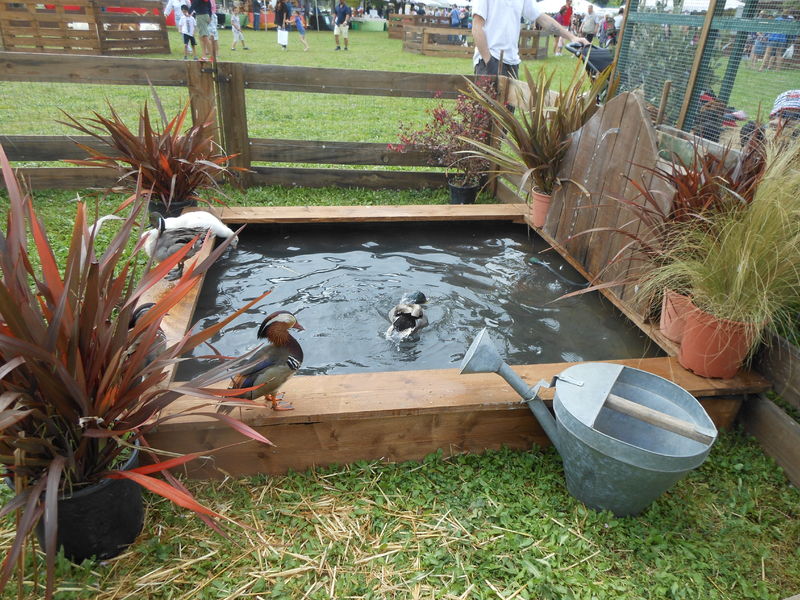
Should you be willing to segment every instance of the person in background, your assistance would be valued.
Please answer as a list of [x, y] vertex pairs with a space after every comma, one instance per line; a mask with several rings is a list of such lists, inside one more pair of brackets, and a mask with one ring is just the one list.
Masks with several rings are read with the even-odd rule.
[[339, 1], [334, 10], [335, 14], [334, 25], [334, 33], [336, 45], [335, 49], [336, 51], [341, 50], [340, 41], [340, 34], [343, 38], [344, 44], [344, 50], [348, 51], [348, 37], [349, 23], [352, 16], [352, 10], [345, 2], [345, 0], [339, 0]]
[[182, 15], [179, 17], [178, 24], [179, 33], [183, 34], [184, 52], [184, 60], [188, 59], [190, 51], [195, 60], [197, 59], [196, 46], [196, 42], [194, 35], [196, 24], [195, 19], [190, 13], [188, 5], [182, 5], [181, 8]]
[[298, 6], [298, 10], [293, 10], [290, 4], [289, 9], [293, 20], [302, 43], [304, 47], [304, 51], [309, 51], [309, 46], [306, 40], [306, 31], [303, 23], [303, 19]]
[[[559, 12], [561, 19], [558, 23], [569, 31], [571, 28], [573, 15], [572, 0], [566, 0], [565, 4]], [[557, 56], [561, 56], [561, 49], [563, 46], [563, 42], [564, 38], [559, 35], [556, 42], [555, 55]]]
[[244, 50], [250, 49], [246, 46], [244, 36], [242, 31], [240, 17], [241, 13], [238, 5], [234, 5], [231, 17], [231, 27], [233, 35], [233, 38], [231, 50], [236, 50], [236, 46], [237, 42], [241, 42], [242, 48]]
[[614, 19], [614, 26], [618, 34], [621, 29], [624, 19], [624, 12], [625, 8], [621, 7], [618, 12]]
[[581, 26], [581, 32], [586, 39], [591, 43], [599, 31], [601, 18], [594, 10], [594, 5], [589, 4]]
[[208, 61], [212, 54], [212, 43], [209, 30], [211, 19], [211, 5], [210, 0], [191, 0], [191, 12], [194, 16], [196, 21], [196, 31], [200, 38], [202, 54], [200, 58], [201, 61]]
[[[285, 30], [289, 23], [290, 11], [285, 1], [286, 0], [276, 0], [274, 23], [279, 30]], [[281, 44], [283, 51], [287, 49], [287, 45]]]
[[[547, 14], [542, 13], [534, 0], [475, 0], [472, 7], [473, 19], [472, 30], [476, 48], [473, 60], [475, 75], [493, 75], [500, 74], [517, 78], [520, 60], [518, 44], [521, 26], [521, 18], [536, 22], [546, 34], [554, 34], [571, 42], [589, 45], [589, 41], [572, 33]], [[503, 57], [503, 64], [499, 65], [501, 53]]]
[[211, 58], [218, 56], [219, 52], [218, 39], [219, 39], [218, 28], [218, 21], [216, 0], [210, 0], [211, 8], [211, 16], [209, 24], [209, 36], [212, 48]]
[[[760, 71], [769, 70], [773, 67], [780, 72], [783, 62], [783, 55], [787, 48], [789, 39], [787, 34], [783, 33], [768, 33], [766, 37], [766, 48], [764, 52], [764, 57]], [[780, 24], [785, 21], [784, 17], [779, 16], [774, 20]]]
[[252, 8], [251, 8], [253, 15], [253, 29], [257, 31], [260, 29], [260, 21], [262, 10], [261, 0], [252, 0]]
[[[456, 5], [452, 5], [449, 17], [450, 27], [453, 28], [460, 28], [461, 23], [460, 18], [460, 14], [458, 9]], [[448, 35], [448, 41], [453, 43], [460, 42], [460, 36]]]

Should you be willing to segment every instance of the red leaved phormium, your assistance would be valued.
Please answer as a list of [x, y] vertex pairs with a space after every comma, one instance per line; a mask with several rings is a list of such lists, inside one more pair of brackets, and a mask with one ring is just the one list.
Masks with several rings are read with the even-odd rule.
[[[103, 252], [95, 250], [95, 228], [88, 223], [86, 205], [78, 202], [69, 248], [63, 265], [57, 263], [46, 229], [36, 213], [30, 197], [22, 191], [0, 146], [0, 163], [9, 198], [7, 228], [0, 235], [0, 460], [7, 474], [25, 487], [0, 509], [0, 517], [18, 509], [21, 513], [15, 537], [0, 571], [0, 590], [8, 582], [26, 538], [40, 518], [45, 518], [47, 577], [46, 597], [52, 597], [56, 551], [55, 536], [57, 496], [108, 477], [126, 477], [208, 519], [218, 516], [195, 501], [178, 481], [165, 472], [166, 483], [151, 474], [182, 463], [175, 458], [144, 468], [125, 473], [115, 470], [125, 448], [138, 442], [147, 451], [147, 433], [169, 417], [160, 412], [186, 393], [202, 399], [189, 410], [213, 416], [218, 403], [237, 391], [212, 389], [210, 385], [230, 377], [231, 372], [246, 368], [250, 358], [227, 359], [176, 390], [167, 385], [167, 370], [186, 354], [267, 295], [268, 291], [208, 329], [190, 332], [175, 342], [158, 342], [162, 317], [182, 300], [225, 249], [227, 241], [185, 270], [183, 275], [132, 327], [131, 316], [145, 294], [187, 254], [191, 243], [157, 265], [143, 265], [141, 241], [130, 251], [131, 240], [138, 234], [137, 216], [144, 211], [145, 197], [136, 193], [130, 211]], [[228, 417], [220, 419], [243, 435], [264, 445], [271, 442], [245, 424]]]
[[198, 194], [199, 190], [218, 187], [217, 181], [232, 170], [246, 170], [238, 167], [229, 167], [228, 162], [236, 155], [227, 155], [214, 143], [215, 125], [212, 120], [199, 122], [187, 128], [188, 104], [172, 119], [168, 120], [158, 97], [154, 91], [154, 99], [159, 111], [161, 122], [160, 130], [153, 127], [146, 103], [138, 116], [138, 132], [131, 131], [113, 107], [109, 104], [110, 117], [94, 113], [94, 118], [87, 118], [82, 122], [67, 113], [65, 124], [97, 140], [106, 152], [85, 144], [76, 144], [88, 154], [88, 159], [66, 161], [77, 165], [112, 168], [119, 172], [121, 184], [133, 191], [140, 182], [139, 189], [151, 199], [169, 207], [173, 201], [203, 200]]

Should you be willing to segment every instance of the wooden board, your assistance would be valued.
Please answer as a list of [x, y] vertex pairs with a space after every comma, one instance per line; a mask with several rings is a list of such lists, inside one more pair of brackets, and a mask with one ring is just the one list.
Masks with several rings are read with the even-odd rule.
[[405, 97], [420, 97], [431, 98], [439, 94], [444, 98], [455, 98], [461, 90], [466, 89], [465, 76], [453, 74], [437, 74], [326, 68], [255, 64], [244, 64], [245, 85], [249, 89], [257, 89], [312, 92], [319, 93]]
[[766, 341], [764, 345], [755, 358], [755, 367], [772, 383], [775, 390], [785, 401], [800, 409], [800, 348], [792, 344], [783, 337], [772, 334]]
[[[285, 387], [287, 399], [293, 402], [296, 410], [284, 412], [253, 408], [234, 409], [233, 413], [276, 444], [274, 449], [247, 443], [216, 454], [212, 465], [230, 474], [283, 473], [289, 469], [300, 470], [314, 466], [374, 459], [417, 460], [439, 448], [447, 454], [458, 452], [478, 452], [503, 446], [524, 449], [534, 444], [547, 445], [549, 441], [528, 408], [514, 391], [496, 374], [461, 375], [454, 369], [298, 377], [291, 379]], [[695, 394], [711, 396], [701, 399], [704, 406], [718, 427], [730, 427], [741, 400], [727, 396], [731, 391], [764, 389], [766, 383], [756, 375], [746, 374], [724, 383], [696, 377], [680, 368], [674, 359], [660, 358], [629, 361], [618, 361], [672, 378]], [[156, 448], [177, 452], [205, 450], [242, 440], [239, 436], [217, 421], [202, 417], [181, 417], [170, 421], [148, 436], [148, 441]], [[567, 362], [548, 365], [527, 365], [514, 368], [530, 384], [549, 378], [567, 368]], [[220, 476], [208, 463], [192, 467], [192, 475], [202, 477]], [[186, 397], [170, 408], [170, 412], [190, 407], [196, 400]], [[546, 390], [544, 398], [552, 398], [552, 390]]]
[[774, 403], [762, 395], [753, 397], [746, 402], [742, 412], [741, 419], [747, 432], [756, 437], [766, 454], [774, 458], [777, 463], [783, 468], [790, 481], [796, 486], [800, 486], [800, 425]]
[[0, 81], [42, 81], [54, 83], [82, 83], [104, 85], [127, 85], [148, 86], [148, 79], [156, 86], [186, 86], [186, 67], [183, 60], [171, 60], [96, 56], [63, 56], [59, 54], [37, 54], [6, 52], [0, 52]]
[[71, 136], [63, 136], [37, 135], [33, 136], [11, 135], [0, 135], [0, 141], [10, 161], [24, 161], [28, 162], [43, 161], [54, 161], [68, 159], [85, 159], [87, 156], [86, 152], [77, 146], [78, 142], [107, 153], [112, 149], [90, 136], [79, 135]]
[[252, 167], [253, 172], [250, 176], [251, 185], [278, 185], [311, 188], [335, 186], [349, 188], [386, 189], [417, 189], [446, 187], [446, 174], [441, 172], [396, 171], [319, 168], [303, 168], [261, 167]]
[[[119, 176], [116, 170], [97, 167], [79, 167], [73, 168], [63, 167], [40, 167], [36, 168], [20, 168], [15, 170], [27, 183], [30, 189], [60, 189], [79, 190], [89, 188], [107, 188], [116, 184]], [[4, 188], [4, 184], [0, 180], [0, 189]]]
[[293, 207], [238, 207], [224, 208], [218, 211], [219, 218], [226, 223], [345, 223], [368, 222], [453, 221], [510, 221], [522, 224], [526, 210], [525, 205], [499, 204], [476, 204], [472, 205], [390, 205], [368, 206], [315, 206]]
[[387, 143], [350, 142], [294, 140], [286, 139], [271, 139], [255, 138], [250, 140], [250, 155], [252, 161], [330, 164], [377, 165], [398, 166], [425, 166], [429, 164], [429, 154], [423, 151], [413, 150], [402, 152], [389, 150]]

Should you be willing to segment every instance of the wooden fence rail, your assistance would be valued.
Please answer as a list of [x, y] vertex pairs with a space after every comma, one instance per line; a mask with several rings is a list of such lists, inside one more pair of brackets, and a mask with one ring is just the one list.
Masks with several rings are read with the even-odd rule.
[[[258, 90], [416, 98], [454, 99], [466, 86], [465, 76], [457, 75], [355, 70], [220, 62], [215, 65], [186, 61], [96, 56], [49, 55], [0, 52], [0, 81], [13, 81], [86, 84], [188, 87], [194, 122], [216, 119], [220, 142], [227, 153], [237, 155], [232, 164], [252, 170], [239, 178], [244, 186], [270, 184], [311, 187], [330, 186], [406, 189], [445, 186], [444, 172], [398, 170], [397, 167], [415, 167], [428, 165], [428, 154], [420, 151], [397, 152], [380, 143], [273, 139], [252, 138], [248, 132], [246, 89]], [[98, 147], [98, 143], [84, 136], [47, 136], [3, 135], [0, 139], [11, 161], [48, 162], [85, 157], [75, 141]], [[89, 185], [107, 185], [114, 182], [114, 173], [108, 170], [71, 167], [26, 167], [20, 171], [33, 188], [80, 188]], [[260, 162], [385, 167], [392, 169], [283, 168], [253, 165]], [[503, 78], [501, 90], [508, 88]]]

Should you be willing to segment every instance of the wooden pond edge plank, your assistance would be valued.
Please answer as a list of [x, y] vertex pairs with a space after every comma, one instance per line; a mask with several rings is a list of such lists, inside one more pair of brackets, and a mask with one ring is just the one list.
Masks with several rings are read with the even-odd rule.
[[800, 487], [800, 425], [773, 402], [763, 395], [759, 395], [748, 399], [743, 408], [740, 418], [748, 434], [755, 436], [765, 453], [773, 458], [784, 471], [791, 482], [796, 486]]
[[[310, 423], [330, 420], [395, 417], [432, 413], [493, 411], [497, 410], [528, 411], [527, 407], [509, 385], [500, 377], [494, 374], [459, 375], [458, 369], [438, 369], [432, 370], [361, 373], [330, 375], [295, 376], [281, 388], [295, 408], [291, 411], [275, 411], [265, 408], [235, 408], [234, 413], [253, 426], [295, 423]], [[696, 397], [705, 398], [763, 392], [769, 388], [769, 383], [757, 373], [743, 372], [730, 380], [714, 380], [697, 376], [680, 367], [676, 358], [661, 357], [623, 360], [593, 361], [624, 365], [649, 372], [674, 382]], [[513, 366], [514, 370], [531, 386], [542, 380], [548, 381], [576, 362]], [[215, 428], [220, 426], [216, 420], [204, 417], [183, 416], [175, 418], [160, 429], [165, 432], [179, 429], [189, 423], [197, 427]], [[187, 397], [174, 404], [164, 415], [180, 412], [203, 400]], [[552, 400], [553, 389], [542, 389], [541, 398]], [[226, 386], [228, 382], [221, 382], [218, 387]]]
[[523, 223], [527, 207], [523, 204], [475, 204], [471, 205], [387, 205], [365, 206], [306, 206], [284, 207], [226, 207], [216, 212], [224, 223], [335, 223], [360, 222], [471, 221], [495, 220]]

